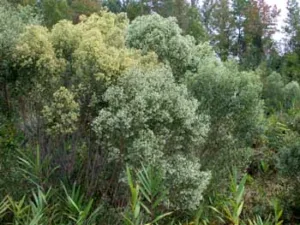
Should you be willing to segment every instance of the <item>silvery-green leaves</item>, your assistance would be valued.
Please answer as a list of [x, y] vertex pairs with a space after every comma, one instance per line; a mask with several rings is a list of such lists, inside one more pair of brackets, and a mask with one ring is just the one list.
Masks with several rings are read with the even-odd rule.
[[[201, 150], [207, 133], [209, 128], [209, 120], [207, 116], [197, 113], [198, 105], [197, 100], [189, 96], [188, 92], [185, 86], [176, 84], [170, 71], [166, 68], [159, 68], [152, 71], [144, 72], [138, 69], [131, 70], [118, 80], [117, 84], [109, 87], [104, 96], [104, 100], [108, 102], [108, 107], [101, 110], [98, 117], [94, 120], [93, 127], [99, 138], [99, 143], [110, 152], [111, 160], [117, 159], [121, 159], [133, 166], [139, 167], [141, 162], [148, 163], [158, 166], [163, 169], [167, 180], [170, 179], [170, 186], [179, 185], [170, 198], [171, 200], [175, 193], [179, 195], [186, 195], [184, 203], [178, 201], [172, 200], [177, 207], [193, 208], [198, 205], [201, 199], [201, 194], [208, 182], [209, 174], [200, 171], [200, 165], [197, 156]], [[173, 163], [174, 159], [179, 155], [182, 155], [183, 160]], [[183, 178], [179, 175], [183, 170], [185, 170]], [[176, 182], [171, 184], [171, 181], [175, 181], [175, 175], [178, 176]], [[193, 199], [193, 204], [186, 203]], [[189, 171], [191, 166], [195, 172]], [[190, 161], [194, 156], [196, 161]], [[178, 173], [171, 173], [171, 171], [178, 171]]]

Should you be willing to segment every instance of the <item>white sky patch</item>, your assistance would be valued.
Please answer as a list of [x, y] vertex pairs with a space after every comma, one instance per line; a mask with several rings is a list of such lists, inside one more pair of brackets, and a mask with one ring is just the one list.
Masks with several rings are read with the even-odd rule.
[[286, 19], [287, 13], [287, 8], [286, 10], [287, 4], [287, 0], [266, 0], [267, 3], [272, 6], [274, 5], [278, 6], [276, 7], [281, 10], [281, 12], [279, 16], [277, 21], [278, 25], [277, 24], [278, 32], [274, 34], [273, 38], [277, 41], [281, 41], [284, 36], [284, 34], [282, 32], [282, 28], [284, 25], [284, 20]]

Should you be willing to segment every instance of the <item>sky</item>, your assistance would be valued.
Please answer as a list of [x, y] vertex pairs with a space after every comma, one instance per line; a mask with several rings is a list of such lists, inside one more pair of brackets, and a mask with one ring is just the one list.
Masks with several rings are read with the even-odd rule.
[[[282, 10], [281, 11], [280, 15], [278, 19], [278, 29], [281, 30], [282, 30], [282, 26], [284, 25], [284, 21], [286, 17], [287, 13], [286, 7], [287, 3], [287, 0], [266, 0], [266, 2], [270, 5], [276, 5], [278, 9]], [[280, 31], [275, 34], [274, 34], [273, 38], [278, 41], [279, 41], [283, 38], [283, 34]]]

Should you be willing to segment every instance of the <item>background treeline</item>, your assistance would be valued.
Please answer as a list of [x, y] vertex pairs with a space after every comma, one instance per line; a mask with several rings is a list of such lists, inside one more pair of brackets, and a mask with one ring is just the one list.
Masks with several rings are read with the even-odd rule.
[[200, 4], [195, 0], [188, 2], [181, 0], [130, 0], [126, 1], [110, 0], [99, 2], [91, 0], [68, 0], [12, 1], [0, 0], [0, 211], [0, 224], [27, 225], [160, 224], [247, 224], [251, 225], [300, 223], [299, 173], [300, 161], [300, 8], [296, 0], [288, 0], [288, 12], [283, 43], [276, 43], [271, 37], [276, 31], [279, 10], [266, 4], [264, 0], [206, 0]]

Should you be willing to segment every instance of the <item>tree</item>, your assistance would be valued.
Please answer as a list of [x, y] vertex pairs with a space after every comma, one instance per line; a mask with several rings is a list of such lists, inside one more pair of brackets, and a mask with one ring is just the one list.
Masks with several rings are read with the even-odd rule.
[[77, 125], [79, 114], [79, 104], [74, 101], [74, 96], [69, 90], [64, 87], [60, 87], [53, 95], [53, 101], [49, 105], [45, 105], [42, 111], [43, 116], [46, 121], [47, 132], [52, 135], [62, 135], [72, 133], [77, 129]]
[[189, 1], [183, 0], [137, 0], [123, 1], [109, 0], [105, 0], [103, 3], [104, 6], [108, 7], [109, 10], [113, 12], [126, 12], [129, 19], [133, 21], [136, 17], [144, 15], [148, 15], [154, 12], [166, 18], [169, 17], [176, 17], [178, 24], [185, 34], [190, 34], [195, 38], [197, 42], [206, 41], [207, 39], [207, 35], [205, 30], [201, 22], [201, 16], [198, 8], [197, 7], [197, 1], [193, 0], [189, 5]]
[[211, 41], [215, 49], [219, 56], [220, 56], [221, 60], [226, 61], [231, 54], [233, 42], [232, 41], [234, 33], [235, 28], [234, 25], [234, 19], [232, 15], [232, 13], [230, 9], [230, 2], [227, 0], [219, 0], [214, 3], [214, 7], [212, 12], [211, 13], [212, 18], [210, 23], [210, 29], [213, 31], [211, 37]]
[[194, 39], [190, 36], [183, 36], [182, 31], [177, 24], [175, 18], [163, 18], [157, 14], [152, 15], [139, 17], [133, 21], [129, 28], [126, 42], [128, 46], [133, 48], [140, 49], [144, 54], [150, 51], [154, 51], [158, 56], [161, 61], [170, 65], [173, 73], [176, 79], [179, 80], [183, 75], [191, 63], [192, 59], [192, 52], [195, 51], [195, 43]]
[[111, 12], [116, 13], [124, 12], [123, 11], [124, 9], [123, 4], [121, 0], [104, 0], [102, 4], [103, 4], [103, 6], [108, 8]]
[[299, 106], [300, 94], [299, 86], [298, 82], [294, 81], [292, 81], [286, 84], [283, 79], [281, 75], [275, 72], [274, 72], [266, 78], [264, 82], [263, 94], [262, 96], [264, 100], [267, 107], [266, 113], [275, 112], [285, 112], [291, 109], [296, 108]]
[[[51, 105], [52, 97], [59, 87], [66, 87], [74, 96], [76, 102], [78, 102], [81, 114], [80, 119], [80, 123], [83, 129], [88, 129], [89, 124], [96, 113], [102, 106], [102, 95], [108, 86], [112, 84], [123, 72], [132, 67], [137, 67], [146, 68], [157, 63], [155, 54], [152, 53], [142, 56], [138, 50], [128, 49], [125, 45], [125, 34], [128, 24], [128, 20], [124, 14], [115, 14], [104, 11], [98, 14], [94, 14], [89, 17], [82, 16], [80, 24], [74, 24], [70, 21], [61, 21], [54, 26], [50, 32], [46, 27], [38, 26], [29, 26], [20, 37], [17, 43], [14, 53], [14, 58], [19, 76], [18, 81], [24, 85], [18, 89], [23, 90], [22, 95], [31, 101], [24, 107], [28, 110], [34, 108], [39, 115], [45, 105]], [[34, 103], [34, 107], [29, 106]]]
[[287, 18], [285, 21], [286, 25], [284, 26], [284, 30], [286, 34], [287, 38], [287, 44], [286, 48], [288, 52], [295, 52], [300, 53], [300, 9], [299, 4], [297, 0], [288, 0], [287, 5]]
[[286, 40], [286, 47], [285, 45], [286, 52], [283, 57], [283, 64], [281, 70], [282, 74], [290, 80], [295, 80], [299, 82], [300, 80], [300, 69], [299, 65], [300, 59], [300, 27], [299, 22], [300, 24], [300, 8], [297, 0], [289, 0], [287, 4], [287, 12], [288, 10], [287, 18], [285, 21], [286, 25], [284, 27], [284, 31], [286, 35], [285, 42]]
[[283, 106], [284, 100], [284, 92], [283, 94], [284, 83], [280, 74], [279, 74], [275, 72], [273, 73], [267, 77], [264, 83], [263, 96], [263, 98], [267, 107], [270, 111], [275, 110], [281, 110]]
[[[256, 73], [240, 72], [234, 63], [229, 63], [224, 65], [211, 57], [202, 60], [198, 65], [197, 72], [187, 72], [186, 77], [188, 88], [191, 92], [201, 103], [201, 110], [204, 110], [210, 117], [211, 127], [207, 141], [207, 154], [215, 154], [223, 149], [226, 151], [233, 147], [244, 147], [253, 142], [254, 137], [259, 133], [262, 116], [262, 102], [260, 96], [262, 86]], [[237, 140], [239, 141], [230, 147], [231, 140]]]
[[300, 80], [300, 69], [299, 65], [300, 59], [300, 55], [295, 52], [288, 52], [282, 56], [282, 66], [280, 71], [284, 76], [284, 77], [290, 81], [294, 80], [299, 82]]
[[[256, 0], [251, 0], [247, 6], [244, 10], [245, 19], [243, 24], [244, 36], [243, 38], [245, 46], [244, 50], [240, 56], [240, 60], [242, 65], [246, 68], [256, 68], [260, 63], [266, 59], [265, 57], [269, 54], [270, 50], [273, 46], [273, 42], [271, 38], [276, 31], [276, 20], [281, 10], [277, 10], [276, 6], [271, 6], [266, 3], [265, 0], [261, 0], [255, 1]], [[237, 48], [241, 49], [240, 47]]]
[[237, 57], [242, 67], [248, 69], [255, 69], [270, 53], [274, 46], [271, 37], [276, 30], [276, 19], [278, 16], [280, 11], [275, 7], [277, 6], [272, 7], [263, 0], [235, 0], [231, 1], [223, 0], [205, 0], [203, 6], [202, 12], [204, 23], [210, 36], [211, 42], [219, 56], [224, 62], [229, 56], [233, 57]]
[[203, 24], [207, 31], [210, 36], [212, 33], [211, 23], [212, 17], [212, 13], [214, 9], [215, 5], [215, 0], [204, 0], [201, 7], [200, 11]]
[[[130, 47], [134, 47], [140, 49], [144, 52], [152, 51], [156, 52], [160, 60], [170, 66], [176, 80], [180, 82], [187, 80], [188, 88], [205, 107], [200, 110], [208, 110], [208, 115], [212, 116], [212, 129], [219, 130], [219, 126], [224, 127], [223, 123], [229, 122], [225, 132], [231, 135], [234, 133], [238, 136], [240, 130], [247, 130], [251, 133], [252, 129], [257, 125], [257, 121], [261, 112], [261, 103], [259, 99], [261, 90], [261, 86], [257, 74], [253, 73], [240, 72], [234, 63], [229, 63], [223, 64], [217, 60], [211, 48], [206, 44], [202, 44], [196, 45], [194, 41], [188, 36], [181, 35], [180, 29], [172, 19], [166, 19], [156, 15], [151, 15], [138, 18], [130, 25], [128, 32], [127, 43]], [[211, 138], [220, 137], [224, 137], [224, 134], [220, 135], [213, 134]], [[244, 120], [245, 124], [239, 122]], [[219, 88], [224, 88], [221, 92]], [[241, 139], [245, 140], [245, 136]]]
[[138, 168], [141, 163], [148, 164], [159, 168], [164, 171], [164, 176], [168, 189], [170, 189], [169, 198], [173, 207], [177, 208], [194, 209], [198, 206], [202, 197], [202, 193], [208, 183], [209, 177], [209, 173], [200, 171], [199, 157], [197, 157], [205, 138], [208, 128], [207, 116], [196, 113], [199, 104], [195, 99], [190, 97], [185, 86], [176, 84], [170, 71], [165, 68], [156, 68], [158, 69], [146, 71], [135, 69], [128, 72], [121, 78], [117, 81], [116, 85], [109, 87], [104, 96], [104, 100], [108, 102], [108, 107], [101, 110], [98, 116], [93, 123], [93, 128], [97, 135], [101, 144], [109, 154], [110, 160], [114, 162], [115, 168], [119, 168], [119, 174], [124, 168], [125, 163]]
[[63, 72], [65, 64], [64, 60], [57, 58], [50, 39], [50, 33], [47, 28], [39, 25], [32, 25], [27, 27], [25, 31], [20, 36], [16, 45], [13, 56], [16, 63], [15, 67], [18, 72], [18, 77], [17, 82], [22, 83], [22, 87], [19, 87], [19, 94], [24, 96], [36, 91], [32, 100], [37, 105], [41, 106], [48, 98], [49, 92], [54, 91], [56, 85], [59, 80], [59, 75]]
[[194, 7], [190, 7], [187, 13], [186, 18], [188, 20], [187, 24], [188, 24], [187, 28], [185, 30], [185, 34], [190, 35], [194, 37], [196, 41], [196, 43], [199, 43], [208, 41], [208, 34], [203, 25], [201, 21], [201, 15], [199, 12], [198, 8]]
[[168, 0], [166, 1], [161, 1], [160, 5], [159, 10], [155, 11], [156, 12], [160, 15], [164, 17], [175, 17], [179, 26], [183, 31], [184, 34], [187, 34], [193, 36], [197, 42], [202, 42], [207, 40], [207, 35], [203, 25], [202, 25], [200, 12], [197, 6], [197, 0], [188, 1], [184, 0]]
[[40, 2], [40, 5], [39, 5], [43, 15], [45, 24], [46, 26], [51, 27], [60, 20], [69, 18], [69, 14], [70, 8], [67, 1], [65, 0], [44, 0]]
[[[180, 83], [184, 82], [193, 96], [201, 103], [197, 113], [204, 113], [210, 116], [210, 128], [207, 136], [205, 140], [205, 149], [199, 153], [204, 163], [209, 167], [217, 164], [209, 160], [223, 159], [213, 171], [224, 172], [228, 172], [225, 168], [228, 164], [228, 160], [233, 163], [232, 151], [242, 153], [241, 149], [255, 142], [255, 138], [261, 133], [262, 129], [261, 123], [263, 114], [262, 102], [260, 98], [262, 87], [258, 74], [251, 72], [241, 72], [236, 64], [232, 62], [223, 63], [218, 59], [210, 46], [206, 43], [196, 45], [194, 41], [188, 36], [183, 36], [175, 22], [170, 19], [161, 18], [157, 15], [137, 18], [130, 26], [128, 32], [127, 43], [130, 47], [134, 47], [140, 49], [144, 52], [152, 51], [156, 52], [160, 61], [170, 66], [176, 81]], [[244, 156], [235, 154], [237, 161]]]
[[[95, 134], [91, 129], [91, 124], [99, 111], [108, 105], [103, 99], [103, 95], [108, 87], [112, 85], [130, 69], [137, 68], [144, 70], [157, 66], [157, 56], [153, 52], [142, 55], [140, 51], [135, 49], [130, 49], [125, 46], [125, 37], [129, 21], [124, 13], [116, 14], [103, 11], [89, 16], [80, 16], [80, 23], [75, 24], [71, 21], [63, 20], [54, 25], [50, 31], [47, 27], [36, 25], [27, 26], [16, 42], [13, 53], [14, 67], [17, 78], [14, 85], [18, 91], [14, 99], [22, 99], [22, 103], [16, 111], [22, 115], [23, 129], [27, 139], [40, 144], [42, 156], [51, 152], [54, 163], [60, 166], [60, 170], [65, 176], [74, 181], [82, 181], [88, 190], [102, 190], [103, 186], [99, 186], [100, 177], [108, 167], [105, 163], [91, 169], [90, 164], [99, 164], [99, 160], [106, 162], [107, 158], [99, 153], [99, 146], [94, 142]], [[77, 168], [76, 159], [87, 162], [79, 165], [81, 173], [73, 176]], [[92, 172], [98, 179], [83, 174]]]
[[72, 0], [70, 6], [69, 12], [68, 13], [73, 20], [73, 22], [77, 23], [80, 22], [79, 17], [82, 15], [90, 16], [91, 14], [100, 12], [102, 8], [102, 6], [99, 1], [95, 0]]
[[232, 5], [234, 18], [234, 22], [236, 29], [235, 39], [234, 44], [234, 55], [240, 57], [242, 56], [243, 51], [245, 51], [244, 31], [243, 25], [244, 25], [246, 18], [244, 13], [249, 6], [249, 1], [243, 0], [233, 0]]
[[19, 36], [24, 30], [26, 25], [31, 24], [37, 24], [41, 23], [41, 17], [35, 13], [34, 9], [30, 6], [22, 7], [21, 6], [17, 8], [3, 0], [1, 0], [0, 3], [0, 61], [0, 82], [2, 95], [3, 99], [1, 100], [2, 106], [7, 115], [12, 112], [11, 92], [11, 85], [17, 80], [17, 76], [13, 68], [14, 60], [12, 55], [13, 55], [14, 48]]

